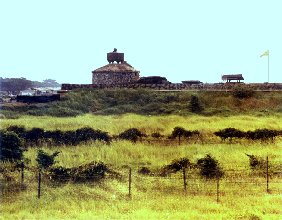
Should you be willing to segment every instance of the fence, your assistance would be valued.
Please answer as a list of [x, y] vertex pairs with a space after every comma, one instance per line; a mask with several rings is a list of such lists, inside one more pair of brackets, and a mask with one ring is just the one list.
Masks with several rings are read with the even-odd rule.
[[[238, 167], [235, 169], [225, 169], [223, 178], [205, 179], [200, 176], [193, 170], [184, 167], [180, 172], [175, 173], [165, 176], [161, 176], [157, 174], [141, 174], [137, 169], [133, 169], [130, 167], [124, 168], [120, 168], [114, 175], [106, 176], [105, 181], [113, 179], [117, 179], [120, 184], [127, 188], [127, 192], [123, 191], [122, 193], [132, 199], [134, 199], [134, 193], [143, 192], [159, 192], [167, 194], [178, 193], [182, 193], [186, 196], [209, 196], [214, 197], [214, 201], [219, 202], [222, 196], [231, 196], [237, 194], [250, 194], [254, 195], [271, 193], [272, 194], [282, 194], [282, 184], [281, 179], [282, 175], [282, 171], [273, 169], [273, 164], [270, 164], [267, 156], [266, 161], [266, 167], [262, 170], [257, 171], [245, 168], [246, 167]], [[52, 188], [60, 187], [60, 184], [52, 182], [42, 171], [34, 167], [27, 167], [21, 166], [18, 170], [18, 181], [9, 183], [9, 180], [1, 183], [1, 198], [12, 197], [6, 189], [10, 187], [19, 187], [23, 190], [29, 187], [37, 191], [36, 195], [39, 200], [42, 196], [42, 193], [46, 187], [53, 189]], [[60, 183], [72, 182], [69, 178], [60, 178]], [[118, 187], [115, 188], [118, 192]], [[27, 173], [27, 180], [25, 173]]]

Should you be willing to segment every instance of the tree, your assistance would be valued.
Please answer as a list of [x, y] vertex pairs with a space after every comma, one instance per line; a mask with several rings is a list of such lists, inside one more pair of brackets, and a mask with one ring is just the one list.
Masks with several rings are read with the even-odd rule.
[[23, 144], [20, 138], [13, 132], [6, 132], [0, 131], [0, 161], [18, 161], [22, 159], [23, 157], [23, 153], [24, 149], [23, 148]]
[[198, 96], [194, 95], [192, 95], [189, 103], [189, 110], [194, 113], [198, 113], [202, 112], [203, 108], [203, 107], [200, 102]]
[[36, 160], [38, 163], [39, 168], [42, 169], [46, 169], [52, 166], [55, 162], [55, 157], [61, 152], [56, 151], [55, 153], [51, 154], [49, 154], [43, 151], [44, 150], [39, 150], [37, 156]]
[[32, 87], [32, 81], [28, 80], [25, 78], [4, 78], [6, 79], [1, 78], [0, 81], [0, 87], [2, 91], [6, 91], [11, 93], [13, 94], [17, 94], [21, 91]]
[[119, 134], [119, 138], [122, 139], [129, 140], [135, 143], [138, 139], [144, 136], [146, 136], [146, 135], [142, 133], [142, 132], [135, 128], [130, 128], [132, 129], [129, 129]]
[[200, 175], [208, 179], [217, 178], [222, 177], [224, 173], [220, 167], [219, 164], [219, 162], [208, 154], [203, 158], [202, 158], [197, 161], [197, 165], [200, 169]]

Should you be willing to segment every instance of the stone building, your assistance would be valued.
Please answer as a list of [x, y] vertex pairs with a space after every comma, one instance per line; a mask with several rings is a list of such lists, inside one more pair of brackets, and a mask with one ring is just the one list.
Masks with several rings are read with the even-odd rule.
[[123, 59], [124, 55], [123, 53], [118, 53], [116, 49], [114, 49], [114, 51], [110, 53], [107, 54], [107, 60], [110, 63], [93, 71], [92, 72], [92, 84], [97, 85], [116, 85], [132, 83], [136, 82], [139, 78], [139, 71], [136, 70], [129, 64]]

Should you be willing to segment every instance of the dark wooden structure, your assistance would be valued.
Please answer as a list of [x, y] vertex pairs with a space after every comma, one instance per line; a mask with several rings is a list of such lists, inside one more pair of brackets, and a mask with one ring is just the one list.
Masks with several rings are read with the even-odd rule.
[[113, 52], [107, 53], [107, 59], [109, 63], [115, 63], [113, 62], [122, 63], [124, 62], [124, 53], [118, 53], [116, 48], [114, 48]]
[[222, 75], [222, 80], [229, 82], [234, 81], [240, 82], [240, 81], [245, 79], [243, 78], [242, 74], [232, 74], [230, 75]]

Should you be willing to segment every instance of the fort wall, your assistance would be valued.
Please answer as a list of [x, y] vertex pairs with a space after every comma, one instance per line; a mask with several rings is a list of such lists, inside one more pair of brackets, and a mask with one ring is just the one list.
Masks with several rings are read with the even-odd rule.
[[242, 83], [211, 83], [192, 85], [180, 83], [153, 84], [148, 84], [128, 83], [122, 84], [113, 84], [109, 85], [99, 84], [62, 84], [61, 90], [66, 90], [94, 88], [98, 89], [117, 88], [140, 89], [166, 90], [188, 90], [195, 91], [193, 90], [206, 91], [222, 91], [231, 90], [238, 86], [238, 85], [242, 85], [254, 90], [267, 91], [276, 91], [274, 90], [282, 91], [282, 83], [252, 83], [248, 84]]

